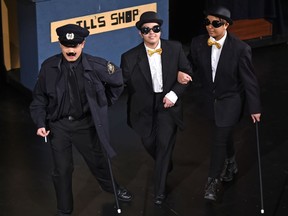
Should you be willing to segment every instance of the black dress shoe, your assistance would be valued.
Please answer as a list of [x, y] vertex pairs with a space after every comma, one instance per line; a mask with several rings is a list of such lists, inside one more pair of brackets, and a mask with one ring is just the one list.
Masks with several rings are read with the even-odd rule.
[[205, 193], [204, 198], [209, 200], [216, 201], [217, 199], [217, 193], [219, 192], [220, 188], [220, 183], [221, 183], [219, 179], [213, 178], [208, 177], [208, 180], [205, 187]]
[[232, 181], [234, 177], [238, 172], [238, 167], [236, 161], [234, 160], [231, 161], [231, 160], [226, 159], [224, 165], [223, 171], [222, 171], [220, 179], [222, 180], [220, 181], [228, 182]]
[[62, 211], [58, 210], [56, 214], [56, 216], [71, 216], [72, 215], [72, 211]]
[[161, 195], [157, 195], [154, 200], [154, 203], [157, 205], [162, 205], [164, 203], [166, 196], [163, 194], [159, 194]]
[[125, 202], [129, 202], [131, 201], [133, 197], [131, 193], [125, 188], [123, 187], [119, 187], [117, 191], [117, 196], [118, 200]]

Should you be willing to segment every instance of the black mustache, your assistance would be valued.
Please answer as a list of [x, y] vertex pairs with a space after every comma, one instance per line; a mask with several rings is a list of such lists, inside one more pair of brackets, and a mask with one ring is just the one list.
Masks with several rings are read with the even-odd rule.
[[77, 54], [74, 52], [70, 52], [66, 53], [68, 56], [75, 56]]

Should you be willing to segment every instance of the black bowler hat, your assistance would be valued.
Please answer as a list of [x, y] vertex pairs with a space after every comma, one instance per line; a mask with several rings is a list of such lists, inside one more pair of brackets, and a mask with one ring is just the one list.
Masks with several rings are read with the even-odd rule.
[[137, 23], [136, 21], [136, 27], [140, 30], [143, 24], [148, 23], [157, 23], [161, 26], [163, 22], [163, 20], [158, 18], [157, 15], [157, 13], [153, 11], [146, 11], [148, 12], [144, 12], [140, 17], [140, 19]]
[[206, 16], [210, 15], [224, 19], [231, 25], [233, 24], [233, 20], [231, 18], [231, 12], [226, 8], [222, 6], [213, 6], [215, 7], [211, 7], [207, 9], [204, 13]]
[[68, 47], [74, 47], [82, 43], [89, 34], [90, 32], [85, 28], [80, 27], [79, 25], [73, 24], [68, 24], [57, 28], [56, 30], [57, 36], [58, 34], [58, 39], [61, 44]]

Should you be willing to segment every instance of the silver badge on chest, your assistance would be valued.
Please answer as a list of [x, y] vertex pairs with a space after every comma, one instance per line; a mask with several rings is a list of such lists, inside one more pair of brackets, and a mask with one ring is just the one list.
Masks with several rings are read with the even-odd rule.
[[113, 74], [115, 71], [115, 66], [109, 61], [108, 60], [107, 66], [107, 70], [109, 74]]

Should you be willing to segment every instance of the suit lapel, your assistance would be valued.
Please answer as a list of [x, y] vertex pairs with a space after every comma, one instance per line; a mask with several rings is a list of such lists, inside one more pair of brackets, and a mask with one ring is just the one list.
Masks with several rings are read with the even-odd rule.
[[151, 74], [151, 73], [150, 69], [147, 55], [146, 50], [144, 44], [141, 44], [143, 45], [139, 47], [139, 54], [137, 58], [138, 58], [137, 63], [138, 61], [139, 70], [143, 75], [145, 78], [145, 79], [147, 82], [151, 87], [153, 89]]
[[212, 75], [211, 57], [211, 52], [212, 48], [207, 45], [207, 42], [208, 38], [205, 38], [205, 41], [203, 41], [203, 53], [201, 57], [201, 61], [204, 62], [208, 62], [207, 64], [205, 63], [203, 65], [205, 73], [205, 75], [209, 81], [210, 84], [213, 84]]
[[168, 75], [168, 71], [170, 71], [166, 68], [168, 67], [169, 69], [169, 57], [171, 57], [170, 51], [171, 51], [167, 46], [166, 42], [162, 40], [161, 39], [161, 44], [162, 52], [161, 57], [162, 71], [163, 85], [163, 87], [166, 79], [167, 79]]
[[223, 68], [229, 67], [229, 63], [228, 59], [229, 59], [230, 52], [229, 50], [231, 49], [230, 42], [228, 35], [227, 35], [226, 39], [223, 45], [223, 46], [219, 59], [217, 67], [215, 79], [215, 83], [217, 83], [218, 77], [221, 77], [221, 72], [224, 71]]

